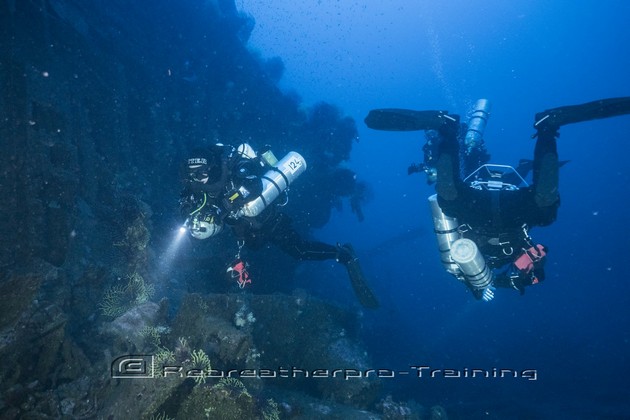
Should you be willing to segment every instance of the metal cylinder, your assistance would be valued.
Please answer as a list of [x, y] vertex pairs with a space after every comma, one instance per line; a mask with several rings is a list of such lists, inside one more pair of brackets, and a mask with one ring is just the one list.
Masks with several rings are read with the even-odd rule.
[[492, 284], [493, 274], [479, 250], [476, 244], [471, 239], [461, 238], [452, 243], [450, 253], [453, 260], [457, 265], [463, 274], [467, 282], [475, 289], [484, 289]]
[[269, 149], [262, 153], [261, 156], [265, 163], [270, 166], [274, 166], [277, 165], [278, 161], [272, 150]]
[[253, 159], [257, 157], [256, 153], [251, 146], [247, 143], [243, 143], [239, 145], [238, 145], [236, 149], [236, 152], [242, 157], [248, 159]]
[[261, 194], [253, 200], [247, 203], [239, 210], [238, 215], [248, 217], [254, 217], [259, 214], [270, 204], [300, 175], [307, 169], [306, 161], [298, 152], [291, 151], [271, 169], [262, 176], [263, 189]]
[[485, 99], [479, 99], [475, 104], [471, 115], [468, 122], [468, 128], [465, 137], [465, 144], [468, 150], [476, 147], [482, 142], [483, 136], [490, 113], [491, 105], [489, 101]]
[[436, 193], [428, 198], [432, 214], [434, 227], [442, 264], [446, 271], [456, 276], [461, 276], [461, 272], [451, 257], [451, 246], [453, 242], [460, 238], [460, 234], [458, 231], [459, 224], [456, 218], [450, 217], [444, 214], [438, 203]]

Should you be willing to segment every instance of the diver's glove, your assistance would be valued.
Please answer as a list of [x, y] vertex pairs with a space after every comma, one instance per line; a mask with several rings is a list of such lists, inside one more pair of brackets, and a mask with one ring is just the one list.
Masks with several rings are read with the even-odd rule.
[[494, 292], [495, 288], [492, 286], [488, 286], [488, 287], [484, 289], [482, 296], [482, 300], [486, 302], [488, 302], [494, 299]]

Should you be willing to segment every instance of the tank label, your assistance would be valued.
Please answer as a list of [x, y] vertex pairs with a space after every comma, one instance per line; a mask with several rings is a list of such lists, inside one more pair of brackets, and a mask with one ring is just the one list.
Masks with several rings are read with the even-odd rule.
[[293, 158], [287, 162], [287, 166], [292, 175], [296, 173], [302, 166], [303, 164], [302, 160], [301, 160], [297, 158]]

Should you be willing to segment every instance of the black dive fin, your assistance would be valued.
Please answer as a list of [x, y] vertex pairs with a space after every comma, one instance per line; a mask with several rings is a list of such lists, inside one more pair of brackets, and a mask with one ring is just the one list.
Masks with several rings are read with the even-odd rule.
[[560, 107], [547, 110], [536, 114], [534, 128], [539, 129], [546, 129], [544, 128], [556, 129], [564, 125], [585, 121], [605, 118], [622, 115], [630, 114], [630, 97], [618, 97], [599, 100], [583, 104]]
[[447, 111], [419, 111], [404, 109], [375, 109], [370, 111], [364, 121], [368, 127], [376, 130], [395, 131], [413, 131], [438, 129], [445, 123], [445, 119], [455, 120], [449, 116]]
[[361, 268], [358, 259], [354, 258], [346, 264], [352, 287], [361, 305], [366, 308], [371, 309], [376, 309], [380, 306], [376, 297], [368, 285], [365, 279]]

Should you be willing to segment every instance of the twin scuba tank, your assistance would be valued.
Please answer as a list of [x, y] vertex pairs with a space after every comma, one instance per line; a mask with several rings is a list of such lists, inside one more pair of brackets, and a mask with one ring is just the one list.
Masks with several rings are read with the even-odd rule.
[[[491, 285], [493, 280], [493, 273], [474, 241], [462, 237], [457, 219], [444, 214], [438, 203], [437, 196], [434, 194], [428, 198], [433, 218], [433, 222], [442, 264], [445, 270], [459, 279], [466, 282], [474, 289], [481, 290]], [[480, 99], [476, 103], [473, 111], [469, 120], [464, 142], [468, 150], [478, 146], [481, 142], [490, 112], [490, 104], [488, 100]]]
[[486, 288], [492, 284], [493, 278], [493, 273], [474, 241], [466, 238], [462, 238], [459, 229], [459, 224], [456, 218], [445, 215], [438, 203], [437, 196], [434, 194], [428, 198], [433, 218], [434, 229], [436, 236], [442, 264], [446, 271], [463, 281], [465, 281], [474, 289], [480, 290]]
[[467, 130], [465, 134], [464, 143], [466, 147], [466, 152], [468, 153], [473, 149], [480, 146], [483, 140], [483, 135], [489, 118], [491, 106], [489, 101], [485, 99], [480, 99], [476, 102], [467, 124]]
[[259, 196], [243, 205], [236, 213], [236, 217], [254, 217], [258, 215], [295, 181], [306, 169], [307, 165], [305, 159], [298, 153], [294, 151], [289, 152], [279, 162], [271, 150], [267, 149], [260, 157], [265, 166], [271, 168], [261, 177], [262, 183], [262, 191]]
[[[306, 161], [299, 153], [292, 151], [278, 161], [272, 150], [268, 149], [260, 155], [262, 164], [270, 169], [261, 177], [262, 183], [262, 191], [260, 195], [245, 204], [234, 213], [233, 217], [254, 217], [258, 215], [295, 181], [307, 168]], [[213, 216], [200, 217], [200, 210], [206, 205], [204, 196], [204, 201], [196, 211], [191, 214], [191, 219], [184, 224], [190, 224], [190, 234], [197, 239], [206, 239], [219, 233], [222, 229], [222, 223], [215, 223]], [[250, 145], [243, 143], [237, 147], [236, 152], [241, 156], [248, 159], [254, 159], [258, 157]]]

